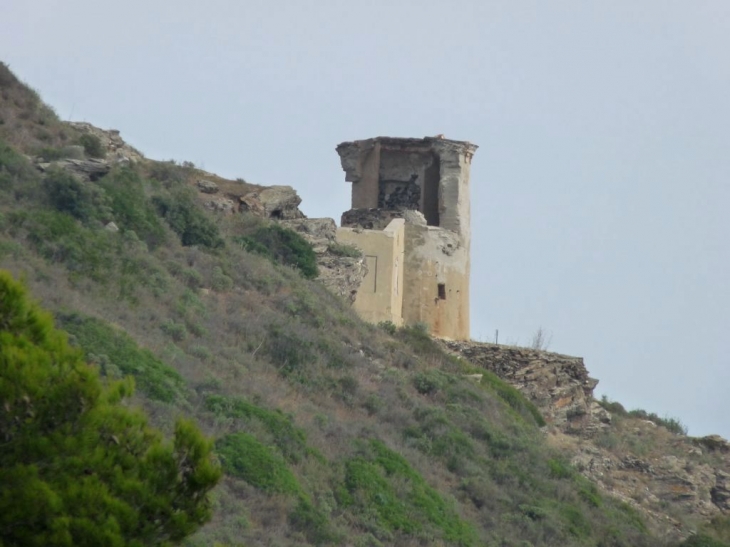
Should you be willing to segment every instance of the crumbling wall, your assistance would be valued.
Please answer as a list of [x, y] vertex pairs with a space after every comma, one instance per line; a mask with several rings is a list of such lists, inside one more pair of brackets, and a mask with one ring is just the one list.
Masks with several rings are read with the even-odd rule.
[[[342, 225], [373, 230], [383, 229], [393, 218], [403, 218], [405, 222], [403, 319], [406, 324], [425, 323], [434, 336], [455, 339], [469, 339], [470, 214], [469, 181], [471, 159], [477, 147], [468, 142], [448, 140], [440, 137], [426, 137], [422, 139], [380, 137], [373, 139], [341, 143], [337, 148], [347, 180], [353, 182], [352, 209], [342, 216]], [[370, 309], [364, 317], [376, 313]], [[380, 260], [380, 255], [373, 255], [373, 260]], [[382, 260], [391, 261], [386, 255]]]
[[[422, 210], [423, 195], [427, 171], [434, 162], [434, 156], [430, 151], [418, 152], [403, 152], [399, 150], [383, 150], [380, 155], [378, 208], [387, 209], [405, 209]], [[430, 187], [437, 192], [437, 188]]]
[[355, 308], [364, 319], [373, 323], [389, 321], [399, 326], [403, 324], [402, 308], [403, 304], [404, 276], [403, 259], [405, 238], [404, 233], [405, 220], [397, 218], [391, 221], [384, 230], [367, 230], [344, 227], [337, 230], [337, 243], [353, 245], [362, 250], [364, 257], [367, 273], [358, 291], [354, 304]]

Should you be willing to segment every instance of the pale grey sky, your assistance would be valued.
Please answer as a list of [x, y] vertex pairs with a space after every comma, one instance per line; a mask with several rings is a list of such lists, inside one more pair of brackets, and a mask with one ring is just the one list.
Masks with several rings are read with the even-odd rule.
[[418, 137], [439, 134], [480, 145], [473, 162], [472, 336], [491, 340], [498, 328], [501, 342], [527, 343], [540, 325], [553, 333], [552, 350], [583, 356], [592, 375], [601, 381], [597, 390], [627, 405], [681, 418], [694, 435], [717, 433], [729, 438], [730, 352], [730, 214], [730, 3], [726, 0], [497, 1], [377, 0], [356, 3], [343, 0], [216, 0], [198, 1], [2, 0], [0, 4], [0, 58], [56, 108], [60, 116], [121, 130], [123, 137], [151, 158], [189, 160], [208, 170], [266, 185], [289, 184], [298, 189], [307, 215], [335, 217], [349, 207], [349, 190], [333, 147], [339, 142], [381, 135]]

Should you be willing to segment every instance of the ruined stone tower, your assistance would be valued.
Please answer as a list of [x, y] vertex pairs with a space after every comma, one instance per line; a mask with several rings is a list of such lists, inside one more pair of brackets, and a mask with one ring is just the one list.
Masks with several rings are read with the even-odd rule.
[[344, 213], [336, 238], [342, 243], [353, 244], [363, 250], [369, 272], [358, 292], [354, 307], [365, 319], [373, 322], [392, 321], [395, 325], [425, 323], [434, 336], [452, 339], [469, 339], [470, 216], [469, 185], [470, 163], [477, 146], [467, 142], [444, 139], [440, 136], [420, 139], [384, 137], [341, 143], [337, 148], [347, 180], [352, 182], [352, 209]]

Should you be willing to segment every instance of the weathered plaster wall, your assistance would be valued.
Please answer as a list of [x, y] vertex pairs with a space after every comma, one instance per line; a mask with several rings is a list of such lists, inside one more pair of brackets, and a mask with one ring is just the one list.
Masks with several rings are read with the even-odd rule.
[[344, 227], [337, 230], [337, 239], [339, 243], [354, 245], [363, 251], [368, 271], [355, 299], [354, 308], [365, 320], [375, 323], [390, 321], [399, 326], [403, 324], [402, 312], [404, 283], [404, 249], [405, 237], [404, 233], [405, 221], [399, 218], [391, 220], [384, 230], [368, 230]]
[[405, 324], [423, 323], [428, 325], [431, 334], [437, 337], [458, 340], [467, 340], [470, 336], [469, 307], [469, 270], [470, 266], [468, 249], [463, 246], [458, 235], [450, 231], [435, 227], [410, 224], [406, 224], [405, 233], [406, 240], [405, 257], [405, 285], [403, 315]]

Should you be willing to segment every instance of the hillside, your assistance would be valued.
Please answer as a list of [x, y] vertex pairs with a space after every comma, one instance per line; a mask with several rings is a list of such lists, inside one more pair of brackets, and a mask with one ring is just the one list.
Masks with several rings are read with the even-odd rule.
[[[61, 121], [35, 94], [0, 63], [0, 267], [23, 279], [34, 295], [106, 378], [134, 377], [137, 388], [134, 404], [143, 408], [155, 425], [170, 435], [177, 417], [191, 417], [213, 439], [225, 476], [214, 492], [214, 518], [184, 545], [605, 545], [730, 545], [727, 489], [715, 487], [702, 509], [689, 508], [687, 492], [704, 492], [705, 485], [678, 489], [661, 476], [658, 458], [676, 453], [674, 464], [716, 482], [729, 475], [727, 444], [720, 439], [689, 440], [672, 423], [626, 412], [614, 403], [592, 401], [592, 386], [567, 383], [574, 393], [567, 406], [551, 396], [560, 382], [530, 383], [539, 373], [510, 377], [484, 352], [439, 344], [420, 328], [377, 327], [362, 322], [349, 307], [346, 279], [356, 284], [358, 260], [350, 251], [312, 243], [295, 233], [297, 200], [286, 194], [289, 223], [278, 224], [282, 209], [267, 210], [264, 194], [272, 190], [202, 172], [191, 164], [148, 160], [113, 132]], [[550, 361], [550, 354], [527, 352], [525, 362]], [[315, 278], [326, 271], [335, 293]], [[657, 482], [666, 486], [666, 496], [651, 493]], [[634, 490], [619, 487], [633, 482]]]

